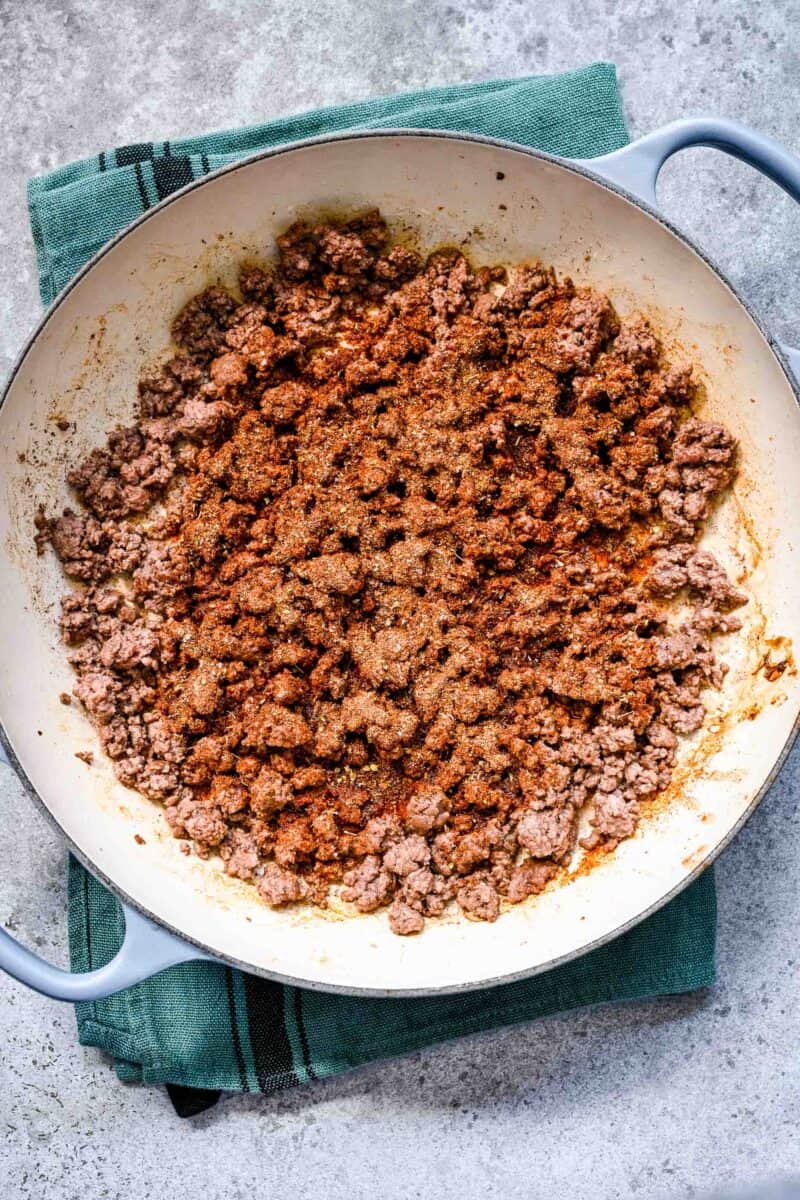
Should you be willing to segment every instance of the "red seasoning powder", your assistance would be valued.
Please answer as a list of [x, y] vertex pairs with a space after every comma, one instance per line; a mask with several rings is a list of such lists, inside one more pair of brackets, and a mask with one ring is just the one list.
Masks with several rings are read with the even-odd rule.
[[227, 873], [252, 882], [267, 904], [324, 903], [333, 884], [362, 912], [386, 906], [395, 933], [415, 934], [453, 898], [471, 919], [495, 920], [502, 900], [517, 902], [542, 889], [575, 851], [579, 813], [588, 813], [588, 846], [612, 847], [634, 832], [643, 805], [670, 782], [678, 740], [704, 723], [703, 691], [724, 679], [711, 639], [740, 626], [731, 610], [745, 602], [714, 558], [695, 545], [712, 505], [735, 474], [735, 441], [724, 427], [692, 417], [692, 372], [664, 363], [657, 337], [641, 317], [620, 322], [607, 298], [538, 266], [473, 268], [457, 250], [441, 250], [425, 260], [391, 242], [376, 211], [348, 222], [293, 226], [279, 239], [276, 269], [245, 265], [238, 296], [216, 286], [194, 298], [173, 323], [177, 357], [141, 379], [138, 416], [68, 474], [81, 504], [54, 520], [38, 515], [40, 545], [49, 539], [67, 574], [83, 585], [63, 599], [62, 631], [77, 678], [74, 693], [95, 723], [120, 780], [162, 804], [173, 831], [203, 855], [220, 854]]

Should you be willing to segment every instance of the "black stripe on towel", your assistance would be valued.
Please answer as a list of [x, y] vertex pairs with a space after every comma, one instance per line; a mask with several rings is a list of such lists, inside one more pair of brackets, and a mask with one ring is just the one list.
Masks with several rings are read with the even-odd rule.
[[190, 183], [194, 178], [190, 160], [188, 156], [172, 156], [154, 159], [152, 164], [153, 176], [158, 199], [162, 200], [167, 196]]
[[299, 1081], [295, 1071], [291, 1045], [285, 1028], [284, 1017], [285, 992], [282, 985], [247, 974], [243, 975], [251, 1046], [259, 1088], [263, 1092], [268, 1093]]
[[309, 1079], [316, 1080], [317, 1076], [311, 1063], [309, 1049], [308, 1041], [302, 1008], [302, 993], [300, 989], [294, 988], [294, 1008], [296, 1021], [299, 1034], [303, 1061]]
[[249, 1091], [249, 1086], [238, 1024], [236, 1006], [233, 975], [230, 968], [225, 968], [225, 977], [232, 1037], [241, 1086], [243, 1091]]
[[115, 153], [116, 162], [119, 167], [152, 160], [154, 156], [154, 148], [152, 143], [139, 143], [135, 144], [131, 144], [116, 148]]
[[135, 173], [138, 187], [143, 209], [145, 211], [150, 208], [150, 203], [140, 162], [137, 161], [134, 165]]

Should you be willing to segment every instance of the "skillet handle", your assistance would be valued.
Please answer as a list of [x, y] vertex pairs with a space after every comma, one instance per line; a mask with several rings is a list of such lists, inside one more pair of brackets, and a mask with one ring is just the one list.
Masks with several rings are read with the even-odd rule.
[[[54, 966], [27, 948], [0, 927], [0, 969], [24, 984], [52, 999], [73, 1002], [99, 1000], [144, 980], [173, 965], [194, 960], [217, 961], [210, 955], [149, 920], [129, 905], [121, 902], [125, 923], [125, 936], [122, 945], [114, 958], [103, 967], [90, 972], [76, 973]], [[0, 763], [11, 766], [5, 747], [0, 742]]]
[[[778, 184], [796, 201], [800, 203], [800, 157], [786, 149], [773, 139], [732, 120], [721, 118], [699, 117], [675, 121], [612, 153], [592, 159], [579, 160], [582, 166], [624, 189], [657, 209], [656, 184], [661, 168], [672, 155], [685, 148], [703, 146], [721, 150], [753, 166]], [[781, 350], [796, 380], [800, 385], [800, 350], [781, 344]]]
[[105, 966], [86, 973], [74, 973], [50, 964], [22, 945], [5, 930], [0, 929], [0, 968], [19, 981], [50, 998], [70, 1002], [98, 1000], [113, 994], [154, 975], [172, 965], [192, 960], [215, 961], [211, 956], [150, 921], [133, 908], [122, 904], [125, 921], [125, 938], [116, 956]]

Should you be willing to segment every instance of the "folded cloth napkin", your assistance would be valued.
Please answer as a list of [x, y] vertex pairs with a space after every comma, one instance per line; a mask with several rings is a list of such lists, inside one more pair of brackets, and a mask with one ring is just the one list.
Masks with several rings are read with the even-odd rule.
[[[282, 986], [217, 964], [182, 964], [107, 1000], [76, 1005], [80, 1041], [111, 1053], [120, 1079], [167, 1084], [182, 1116], [203, 1110], [224, 1090], [268, 1093], [450, 1038], [599, 1002], [689, 991], [710, 984], [714, 978], [715, 888], [711, 870], [662, 910], [607, 946], [533, 979], [478, 992], [427, 999], [370, 1000]], [[613, 65], [599, 64], [563, 75], [453, 86], [303, 114], [245, 130], [217, 133], [181, 141], [129, 145], [65, 167], [29, 183], [29, 209], [38, 258], [42, 299], [46, 304], [108, 239], [153, 204], [197, 177], [246, 155], [306, 137], [351, 128], [413, 127], [480, 132], [566, 155], [586, 157], [620, 148], [628, 140]], [[72, 968], [82, 972], [107, 963], [122, 941], [123, 925], [120, 907], [108, 891], [71, 858], [69, 877], [69, 927]]]

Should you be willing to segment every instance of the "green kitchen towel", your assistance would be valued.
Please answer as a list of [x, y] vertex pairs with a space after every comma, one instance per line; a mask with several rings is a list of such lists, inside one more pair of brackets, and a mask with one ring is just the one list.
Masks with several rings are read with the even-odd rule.
[[[539, 977], [478, 992], [429, 999], [375, 1000], [327, 994], [276, 984], [220, 965], [196, 963], [177, 966], [108, 1000], [76, 1005], [80, 1040], [112, 1054], [120, 1079], [169, 1084], [179, 1112], [199, 1111], [219, 1089], [268, 1093], [446, 1039], [599, 1002], [690, 991], [713, 982], [716, 916], [714, 880], [710, 870], [662, 910], [607, 946]], [[42, 298], [47, 304], [106, 241], [153, 204], [197, 177], [246, 155], [306, 137], [352, 128], [411, 127], [478, 132], [568, 155], [586, 157], [619, 148], [628, 140], [613, 65], [598, 64], [564, 75], [453, 86], [303, 114], [256, 127], [173, 142], [141, 143], [105, 152], [29, 182], [29, 210], [38, 257]], [[73, 859], [68, 886], [72, 969], [83, 972], [107, 962], [122, 942], [122, 913], [114, 897]]]
[[69, 165], [28, 183], [28, 204], [38, 260], [41, 297], [47, 306], [81, 266], [111, 238], [151, 206], [194, 179], [258, 151], [269, 150], [297, 140], [351, 129], [414, 128], [464, 131], [507, 139], [555, 153], [583, 157], [608, 153], [624, 145], [628, 139], [613, 65], [603, 63], [562, 75], [447, 86], [419, 92], [307, 112], [257, 126], [175, 141], [139, 143], [121, 147]]
[[[717, 900], [711, 869], [661, 910], [612, 942], [584, 956], [531, 979], [483, 990], [432, 998], [376, 999], [325, 993], [275, 983], [218, 964], [192, 963], [176, 966], [107, 1000], [76, 1004], [80, 1041], [110, 1052], [121, 1080], [179, 1084], [184, 1087], [270, 1093], [294, 1084], [333, 1075], [379, 1059], [411, 1051], [433, 1043], [592, 1004], [687, 992], [713, 983]], [[121, 945], [124, 928], [121, 910], [113, 895], [71, 857], [69, 876], [69, 925], [72, 969], [83, 972], [106, 963]]]

